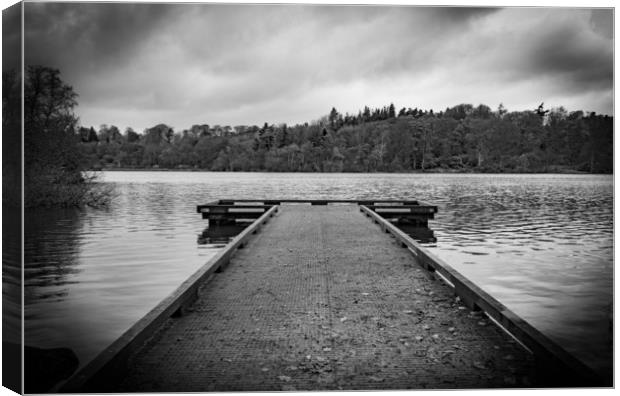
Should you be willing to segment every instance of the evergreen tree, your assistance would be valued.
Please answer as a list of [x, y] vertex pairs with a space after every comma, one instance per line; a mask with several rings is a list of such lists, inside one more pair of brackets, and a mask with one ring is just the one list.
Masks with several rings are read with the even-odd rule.
[[337, 123], [339, 114], [335, 108], [336, 107], [333, 107], [329, 114], [328, 119], [330, 126], [333, 130], [336, 130], [337, 128]]

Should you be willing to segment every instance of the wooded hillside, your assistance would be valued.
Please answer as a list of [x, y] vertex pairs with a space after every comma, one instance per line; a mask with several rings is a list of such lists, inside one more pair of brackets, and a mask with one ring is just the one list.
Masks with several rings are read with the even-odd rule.
[[335, 109], [318, 121], [293, 126], [267, 124], [261, 126], [223, 126], [196, 125], [178, 132], [163, 124], [147, 129], [141, 134], [128, 127], [122, 134], [116, 126], [102, 125], [97, 132], [94, 128], [79, 128], [81, 146], [91, 168], [141, 168], [197, 169], [223, 171], [328, 172], [399, 172], [424, 171], [501, 172], [563, 172], [578, 171], [610, 174], [613, 170], [613, 117], [580, 111], [568, 112], [561, 108], [544, 110], [543, 105], [531, 111], [509, 112], [501, 105], [494, 111], [484, 105], [461, 104], [440, 112], [406, 108], [396, 111], [393, 105], [375, 109], [365, 108], [356, 115], [341, 114]]

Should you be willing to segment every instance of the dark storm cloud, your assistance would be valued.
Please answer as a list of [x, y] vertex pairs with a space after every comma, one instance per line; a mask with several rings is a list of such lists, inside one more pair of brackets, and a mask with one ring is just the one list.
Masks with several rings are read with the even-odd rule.
[[611, 84], [613, 73], [611, 10], [489, 8], [286, 5], [164, 4], [27, 4], [26, 32], [27, 62], [57, 66], [80, 95], [79, 113], [85, 124], [113, 123], [140, 129], [162, 121], [181, 128], [200, 122], [230, 124], [273, 122], [301, 122], [317, 118], [334, 106], [343, 112], [355, 112], [365, 105], [377, 106], [394, 101], [395, 105], [441, 109], [461, 102], [484, 103], [495, 107], [501, 101], [511, 109], [530, 108], [542, 102], [610, 113], [612, 108]]
[[437, 7], [435, 8], [429, 8], [429, 11], [434, 14], [439, 20], [443, 20], [454, 23], [466, 23], [477, 18], [486, 16], [501, 10], [501, 8], [493, 7]]
[[14, 70], [18, 70], [21, 66], [20, 54], [21, 52], [21, 4], [16, 4], [2, 11], [2, 41], [3, 71]]
[[544, 32], [535, 40], [528, 56], [531, 61], [528, 71], [534, 75], [542, 73], [556, 75], [567, 78], [567, 83], [579, 90], [610, 87], [613, 80], [613, 52], [611, 47], [598, 45], [596, 41], [584, 37], [584, 31], [579, 31], [566, 25], [549, 32]]
[[112, 64], [124, 61], [138, 45], [148, 38], [152, 31], [161, 28], [167, 15], [172, 14], [177, 6], [164, 4], [116, 3], [25, 3], [25, 33], [26, 61], [30, 64], [60, 64], [71, 67], [73, 65], [78, 68], [88, 65], [95, 67], [108, 67]]
[[[509, 34], [498, 37], [498, 41], [488, 41], [483, 44], [495, 49], [490, 56], [493, 70], [507, 73], [511, 78], [519, 80], [546, 79], [554, 79], [567, 93], [572, 92], [599, 90], [610, 90], [613, 82], [613, 43], [610, 39], [595, 32], [595, 26], [591, 21], [590, 11], [584, 10], [582, 19], [574, 12], [565, 11], [563, 17], [548, 15], [540, 15], [529, 21], [523, 21], [526, 28], [519, 35]], [[520, 10], [509, 10], [507, 17], [532, 16]], [[610, 11], [606, 10], [604, 15], [610, 15]]]

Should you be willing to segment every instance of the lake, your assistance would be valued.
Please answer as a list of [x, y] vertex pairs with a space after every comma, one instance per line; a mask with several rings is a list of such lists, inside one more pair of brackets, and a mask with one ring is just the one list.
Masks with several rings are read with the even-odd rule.
[[196, 205], [220, 198], [377, 199], [413, 198], [438, 206], [438, 214], [429, 224], [437, 241], [426, 244], [433, 252], [543, 332], [601, 372], [610, 374], [612, 369], [612, 336], [610, 327], [613, 299], [613, 175], [489, 175], [467, 174], [311, 174], [135, 171], [131, 172], [102, 172], [102, 182], [115, 184], [116, 196], [111, 206], [103, 209], [28, 211], [25, 216], [25, 344], [39, 347], [69, 347], [75, 351], [83, 365], [119, 336], [210, 258], [222, 245], [197, 244], [197, 237], [208, 224], [195, 210]]

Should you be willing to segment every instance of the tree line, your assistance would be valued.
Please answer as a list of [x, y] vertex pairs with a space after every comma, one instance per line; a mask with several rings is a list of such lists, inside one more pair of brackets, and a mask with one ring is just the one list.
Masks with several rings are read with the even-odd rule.
[[202, 124], [178, 131], [164, 124], [158, 124], [139, 133], [128, 127], [122, 133], [117, 126], [102, 125], [96, 130], [92, 127], [76, 127], [80, 148], [89, 169], [192, 169], [224, 171], [323, 172], [413, 172], [417, 171], [478, 172], [574, 172], [613, 173], [613, 117], [580, 111], [567, 112], [564, 108], [544, 109], [544, 103], [534, 110], [509, 112], [501, 103], [495, 111], [485, 105], [459, 104], [439, 112], [414, 108], [401, 108], [398, 112], [393, 104], [378, 108], [365, 107], [356, 114], [342, 114], [334, 108], [325, 116], [313, 122], [295, 125], [277, 124], [226, 126]]

